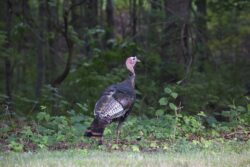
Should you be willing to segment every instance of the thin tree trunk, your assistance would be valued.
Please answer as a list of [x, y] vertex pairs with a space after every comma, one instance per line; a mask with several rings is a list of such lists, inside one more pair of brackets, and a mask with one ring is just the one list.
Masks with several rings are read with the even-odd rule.
[[58, 7], [49, 5], [49, 0], [46, 0], [46, 10], [48, 14], [47, 20], [47, 31], [52, 34], [53, 34], [53, 37], [50, 37], [48, 40], [48, 53], [46, 57], [45, 63], [46, 67], [45, 73], [46, 79], [45, 83], [50, 83], [55, 76], [57, 69], [56, 57], [57, 53], [54, 48], [55, 40], [58, 36], [58, 33], [55, 29], [54, 25], [55, 25], [59, 24], [57, 23], [58, 17], [57, 8]]
[[162, 8], [161, 1], [162, 0], [152, 0], [150, 1], [151, 9], [154, 10], [158, 10]]
[[195, 2], [197, 9], [197, 14], [196, 21], [198, 29], [198, 30], [202, 35], [205, 41], [206, 39], [207, 41], [207, 18], [206, 20], [207, 14], [207, 1], [205, 0], [196, 0]]
[[[80, 5], [79, 7], [72, 9], [71, 12], [72, 16], [71, 23], [74, 28], [76, 32], [80, 33], [81, 28], [83, 27], [82, 23], [83, 23], [80, 13]], [[72, 4], [74, 4], [78, 3], [78, 0], [71, 0]]]
[[101, 27], [105, 26], [104, 25], [104, 19], [103, 14], [104, 16], [103, 11], [104, 0], [99, 0], [99, 4], [97, 5], [99, 5], [98, 10], [99, 15], [98, 19], [99, 17], [98, 22]]
[[163, 11], [160, 10], [162, 9], [162, 5], [161, 0], [151, 0], [150, 3], [151, 10], [149, 14], [148, 27], [148, 31], [147, 36], [148, 34], [148, 39], [147, 41], [151, 42], [151, 43], [159, 40], [161, 34], [157, 33], [157, 28], [158, 28], [156, 24], [154, 24], [159, 22], [159, 13]]
[[[105, 38], [106, 43], [107, 41], [108, 40], [112, 38], [114, 38], [114, 12], [113, 0], [107, 0], [106, 8], [107, 22], [106, 33]], [[108, 43], [107, 46], [107, 47], [111, 47]]]
[[187, 64], [187, 60], [189, 55], [188, 40], [189, 36], [188, 35], [188, 26], [189, 18], [191, 7], [191, 0], [165, 0], [166, 23], [165, 25], [164, 36], [165, 36], [163, 46], [162, 44], [163, 53], [162, 53], [164, 61], [174, 60], [178, 62], [178, 63]]
[[52, 86], [55, 87], [57, 87], [59, 85], [65, 80], [69, 73], [71, 68], [71, 64], [73, 55], [73, 42], [72, 44], [68, 44], [68, 55], [66, 65], [64, 70], [61, 75], [60, 75], [52, 82]]
[[46, 7], [46, 0], [41, 0], [39, 6], [39, 24], [40, 26], [38, 32], [39, 30], [39, 35], [40, 39], [37, 39], [37, 75], [35, 89], [35, 95], [37, 98], [40, 97], [41, 93], [42, 85], [43, 87], [44, 77], [44, 67], [45, 63], [44, 62], [45, 56], [44, 49], [45, 45], [44, 32], [46, 29], [46, 19], [45, 21], [46, 13], [45, 15]]
[[[6, 42], [6, 49], [9, 49], [11, 46], [11, 36], [12, 22], [12, 18], [13, 10], [12, 5], [13, 5], [10, 0], [6, 0], [5, 8], [6, 14], [5, 20], [6, 26], [7, 37]], [[11, 65], [11, 61], [9, 57], [11, 57], [11, 55], [6, 55], [8, 56], [4, 58], [5, 64], [5, 88], [6, 96], [8, 97], [7, 102], [10, 102], [12, 98], [12, 90], [11, 86], [12, 74]]]
[[[143, 3], [144, 1], [142, 0], [138, 0], [137, 15], [137, 20], [138, 18], [137, 25], [137, 31], [139, 32], [143, 31], [141, 29], [143, 26], [143, 18], [142, 20], [144, 13], [144, 5], [143, 7], [144, 3]], [[137, 35], [137, 41], [141, 43], [143, 43], [144, 39], [142, 38], [144, 38], [144, 34], [140, 33]]]
[[[98, 1], [96, 0], [86, 0], [84, 7], [85, 14], [84, 18], [85, 22], [85, 27], [89, 29], [96, 27], [96, 26], [98, 22]], [[91, 57], [91, 48], [89, 40], [90, 42], [90, 40], [88, 36], [85, 36], [85, 39], [84, 39], [86, 43], [85, 47], [86, 55], [87, 57]]]
[[86, 0], [85, 9], [85, 17], [87, 25], [87, 27], [92, 28], [96, 26], [98, 22], [98, 0]]
[[65, 68], [63, 72], [52, 82], [52, 86], [55, 87], [59, 85], [65, 80], [69, 73], [70, 72], [71, 64], [73, 56], [73, 50], [74, 44], [70, 36], [69, 35], [68, 30], [69, 26], [68, 28], [69, 20], [68, 22], [69, 18], [69, 11], [65, 11], [64, 14], [63, 19], [64, 17], [64, 31], [63, 29], [62, 34], [64, 37], [67, 45], [68, 51], [68, 55]]
[[[58, 86], [65, 80], [69, 73], [71, 68], [71, 65], [73, 57], [74, 46], [74, 42], [71, 38], [69, 31], [69, 22], [70, 14], [74, 8], [83, 4], [83, 3], [87, 3], [91, 0], [83, 0], [76, 3], [71, 5], [71, 6], [68, 5], [66, 1], [65, 6], [68, 6], [69, 6], [68, 9], [65, 7], [63, 17], [63, 30], [60, 30], [66, 42], [68, 51], [68, 56], [66, 61], [66, 65], [63, 72], [57, 77], [53, 80], [51, 84], [53, 87], [57, 87]], [[96, 2], [97, 5], [97, 1], [95, 0]]]
[[131, 15], [132, 19], [132, 35], [134, 38], [134, 40], [137, 32], [137, 0], [132, 0], [132, 11]]
[[201, 62], [200, 69], [202, 72], [203, 68], [203, 62], [207, 60], [208, 60], [209, 48], [208, 50], [207, 43], [207, 18], [207, 1], [205, 0], [196, 0], [195, 2], [196, 8], [197, 6], [196, 24], [196, 32], [197, 44], [200, 49], [199, 50], [200, 53], [199, 58]]
[[7, 57], [6, 56], [4, 62], [5, 60], [5, 88], [6, 96], [8, 97], [7, 101], [11, 101], [12, 97], [12, 93], [11, 89], [12, 91], [11, 84], [12, 77], [11, 66], [11, 62], [9, 58]]
[[114, 21], [114, 11], [113, 0], [107, 0], [106, 10], [107, 18], [107, 23], [108, 27], [110, 30], [110, 35], [113, 36]]

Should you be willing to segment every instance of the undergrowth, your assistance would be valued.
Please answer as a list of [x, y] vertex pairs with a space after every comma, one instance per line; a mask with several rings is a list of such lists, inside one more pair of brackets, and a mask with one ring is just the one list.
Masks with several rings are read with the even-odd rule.
[[[242, 143], [249, 141], [250, 135], [250, 111], [249, 106], [236, 105], [236, 102], [230, 105], [220, 113], [225, 119], [225, 121], [218, 121], [210, 115], [202, 111], [192, 115], [186, 114], [184, 108], [179, 100], [179, 94], [177, 86], [173, 87], [167, 86], [163, 88], [162, 97], [159, 98], [157, 107], [148, 109], [152, 113], [149, 118], [146, 113], [139, 116], [132, 113], [124, 123], [122, 129], [119, 143], [115, 143], [115, 129], [117, 124], [113, 123], [106, 128], [104, 132], [104, 144], [98, 147], [98, 142], [94, 139], [88, 139], [83, 136], [84, 132], [90, 124], [93, 118], [85, 114], [89, 109], [87, 104], [76, 103], [73, 108], [65, 107], [66, 112], [62, 112], [62, 114], [52, 113], [51, 108], [44, 104], [39, 106], [39, 112], [28, 117], [18, 116], [19, 115], [7, 116], [1, 120], [0, 127], [0, 140], [1, 144], [0, 149], [5, 152], [12, 151], [19, 152], [28, 151], [32, 151], [40, 149], [48, 149], [53, 150], [75, 148], [100, 149], [109, 150], [118, 150], [127, 151], [131, 150], [135, 152], [146, 151], [158, 151], [177, 150], [182, 151], [194, 149], [207, 149], [216, 148], [216, 143], [228, 143], [236, 141]], [[62, 109], [66, 103], [63, 98], [59, 97]], [[137, 100], [134, 110], [137, 110], [138, 102]]]
[[121, 135], [118, 143], [114, 142], [116, 138], [115, 133], [116, 123], [112, 124], [105, 129], [104, 136], [104, 141], [103, 145], [98, 145], [98, 140], [90, 138], [90, 139], [83, 136], [84, 132], [92, 120], [92, 118], [70, 111], [68, 116], [52, 116], [42, 109], [33, 120], [6, 120], [1, 123], [1, 138], [0, 140], [1, 144], [0, 149], [4, 152], [15, 151], [13, 152], [33, 151], [41, 149], [50, 150], [56, 150], [77, 148], [86, 149], [97, 149], [109, 151], [112, 150], [131, 151], [135, 152], [170, 151], [186, 152], [192, 150], [212, 150], [225, 149], [220, 147], [220, 145], [235, 146], [234, 150], [246, 148], [250, 148], [249, 138], [250, 136], [250, 131], [249, 127], [240, 125], [234, 126], [225, 124], [219, 124], [212, 128], [208, 128], [202, 125], [203, 114], [192, 116], [187, 116], [180, 114], [176, 116], [167, 114], [150, 119], [145, 116], [140, 117], [130, 116], [123, 126]]

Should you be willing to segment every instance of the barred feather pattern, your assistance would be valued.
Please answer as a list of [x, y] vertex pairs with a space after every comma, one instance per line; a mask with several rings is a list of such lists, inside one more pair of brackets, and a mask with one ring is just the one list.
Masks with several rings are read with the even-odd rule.
[[108, 94], [106, 94], [100, 98], [97, 102], [95, 106], [94, 113], [94, 115], [100, 117], [98, 118], [109, 120], [111, 121], [112, 119], [120, 117], [124, 115], [126, 111], [123, 107], [122, 104], [117, 101], [113, 96], [113, 94], [116, 92], [112, 90], [108, 92], [105, 92]]

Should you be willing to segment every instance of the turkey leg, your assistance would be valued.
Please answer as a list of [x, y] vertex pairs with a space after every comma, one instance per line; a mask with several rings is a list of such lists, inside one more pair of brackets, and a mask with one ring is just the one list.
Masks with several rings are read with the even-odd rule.
[[116, 129], [116, 144], [119, 144], [120, 131], [122, 124], [123, 123], [119, 121]]

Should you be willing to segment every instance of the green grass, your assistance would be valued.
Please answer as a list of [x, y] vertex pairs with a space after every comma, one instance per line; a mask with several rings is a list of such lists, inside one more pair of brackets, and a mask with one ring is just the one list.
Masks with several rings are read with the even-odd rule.
[[88, 150], [77, 150], [55, 151], [40, 151], [36, 153], [14, 153], [0, 154], [0, 166], [5, 167], [51, 167], [56, 166], [60, 167], [79, 166], [106, 166], [110, 167], [115, 166], [158, 166], [168, 166], [172, 167], [176, 166], [181, 167], [245, 167], [250, 167], [250, 150], [246, 150], [239, 153], [233, 152], [208, 152], [204, 151], [184, 153], [172, 153], [156, 152], [147, 153], [125, 152], [114, 151], [112, 152], [98, 151]]

